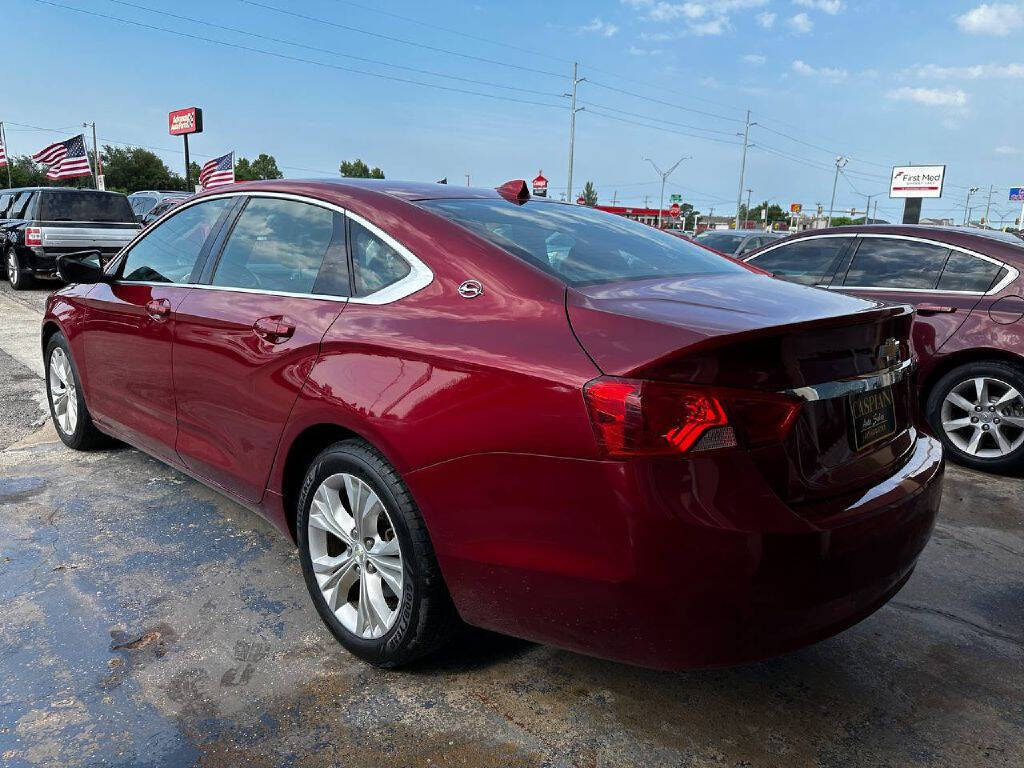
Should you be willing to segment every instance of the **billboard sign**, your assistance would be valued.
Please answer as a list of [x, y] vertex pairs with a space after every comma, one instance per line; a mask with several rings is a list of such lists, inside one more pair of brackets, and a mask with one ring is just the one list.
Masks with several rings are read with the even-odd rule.
[[190, 107], [169, 112], [169, 133], [172, 135], [183, 135], [202, 132], [203, 128], [202, 109], [195, 107]]
[[800, 214], [802, 211], [802, 203], [792, 203], [790, 206], [790, 210], [791, 214]]
[[1024, 202], [1024, 187], [1011, 187], [1009, 193], [1009, 201], [1014, 202]]
[[542, 172], [539, 172], [537, 177], [534, 178], [532, 182], [533, 196], [546, 197], [548, 190], [548, 180], [543, 176]]
[[942, 194], [945, 166], [940, 164], [931, 166], [895, 166], [892, 171], [889, 198], [940, 198]]

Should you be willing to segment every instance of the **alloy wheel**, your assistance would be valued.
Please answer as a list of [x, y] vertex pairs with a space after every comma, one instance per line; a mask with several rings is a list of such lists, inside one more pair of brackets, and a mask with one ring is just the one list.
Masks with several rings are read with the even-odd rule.
[[942, 404], [940, 417], [943, 430], [951, 443], [966, 454], [981, 459], [999, 459], [1015, 451], [1024, 444], [1024, 396], [1013, 386], [997, 378], [986, 376], [979, 376], [959, 383], [947, 394]]
[[16, 254], [12, 248], [8, 248], [6, 262], [6, 268], [8, 280], [12, 286], [17, 286], [20, 278], [20, 272]]
[[389, 514], [379, 496], [365, 481], [351, 474], [339, 473], [325, 478], [314, 495], [308, 517], [307, 532], [310, 558], [316, 580], [328, 607], [348, 631], [363, 639], [381, 638], [394, 625], [402, 599], [404, 575], [401, 549]]
[[78, 405], [75, 381], [69, 358], [62, 348], [57, 347], [51, 352], [49, 370], [49, 393], [55, 421], [59, 429], [65, 434], [70, 436], [74, 434], [78, 423]]

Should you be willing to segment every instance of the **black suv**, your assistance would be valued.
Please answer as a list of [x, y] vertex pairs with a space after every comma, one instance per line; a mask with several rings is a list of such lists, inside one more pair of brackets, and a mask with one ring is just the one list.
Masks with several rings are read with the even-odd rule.
[[88, 250], [99, 251], [104, 262], [111, 258], [133, 239], [140, 229], [126, 197], [119, 193], [51, 187], [0, 189], [0, 249], [10, 285], [17, 290], [29, 287], [36, 276], [52, 276], [56, 274], [56, 257], [66, 253]]

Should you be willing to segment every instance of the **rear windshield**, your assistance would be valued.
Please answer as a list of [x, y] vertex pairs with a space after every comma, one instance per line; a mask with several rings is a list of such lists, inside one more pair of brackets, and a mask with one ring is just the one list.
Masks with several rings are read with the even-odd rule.
[[136, 220], [126, 196], [115, 193], [78, 191], [45, 191], [41, 198], [39, 216], [40, 221], [111, 222], [128, 223]]
[[697, 241], [702, 244], [713, 249], [728, 253], [732, 253], [743, 239], [747, 236], [746, 233], [724, 232], [709, 231], [702, 233], [696, 237]]
[[420, 201], [420, 205], [463, 226], [509, 252], [572, 285], [661, 277], [672, 277], [737, 272], [743, 268], [692, 243], [623, 217], [595, 210], [590, 207], [530, 200], [521, 206], [504, 200], [486, 199], [444, 199]]

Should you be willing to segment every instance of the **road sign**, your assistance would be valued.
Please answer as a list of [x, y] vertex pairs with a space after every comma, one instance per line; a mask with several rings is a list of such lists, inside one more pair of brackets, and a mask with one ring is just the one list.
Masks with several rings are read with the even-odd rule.
[[548, 180], [539, 172], [537, 177], [533, 178], [532, 185], [534, 196], [545, 197], [547, 196], [548, 188]]
[[790, 206], [790, 212], [793, 214], [800, 214], [802, 211], [802, 203], [792, 203]]
[[1009, 201], [1018, 202], [1024, 202], [1024, 187], [1011, 187], [1009, 191]]
[[896, 166], [892, 171], [889, 198], [940, 198], [942, 194], [945, 166], [940, 164], [932, 166]]
[[674, 217], [678, 217], [680, 213], [680, 207], [677, 203], [673, 203], [669, 208], [669, 212], [670, 216]]
[[670, 203], [683, 203], [683, 198], [681, 194], [670, 194]]

